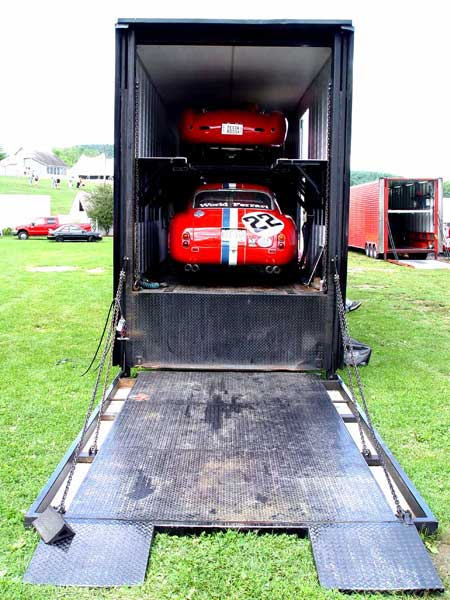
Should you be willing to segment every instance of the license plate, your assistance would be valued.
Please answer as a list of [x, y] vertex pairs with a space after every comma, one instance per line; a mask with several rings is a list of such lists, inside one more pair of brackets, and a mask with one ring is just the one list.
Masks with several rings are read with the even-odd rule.
[[243, 124], [233, 123], [222, 123], [221, 130], [222, 135], [243, 135]]
[[222, 241], [244, 243], [246, 242], [246, 230], [232, 229], [222, 229], [221, 233], [221, 237]]

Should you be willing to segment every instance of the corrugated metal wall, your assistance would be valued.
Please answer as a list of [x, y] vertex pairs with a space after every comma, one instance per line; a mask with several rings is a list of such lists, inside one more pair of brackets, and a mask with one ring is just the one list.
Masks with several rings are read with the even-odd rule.
[[[139, 157], [175, 156], [178, 152], [178, 135], [161, 99], [141, 61], [138, 57], [136, 66], [137, 98], [137, 110], [136, 114], [138, 126], [137, 147]], [[167, 257], [168, 218], [167, 213], [160, 205], [147, 204], [138, 207], [137, 222], [138, 270], [142, 273], [149, 272], [151, 265], [157, 265]]]
[[380, 217], [379, 204], [379, 192], [380, 182], [379, 180], [369, 183], [351, 187], [350, 192], [349, 231], [349, 246], [356, 248], [365, 249], [366, 242], [372, 243], [376, 243], [378, 251], [383, 250], [379, 239], [379, 221]]
[[138, 157], [171, 156], [177, 155], [178, 141], [178, 134], [169, 117], [161, 99], [141, 61], [138, 56], [136, 66], [136, 81], [138, 85], [138, 113], [137, 113], [139, 136], [138, 137]]
[[[301, 99], [290, 126], [298, 131], [300, 127], [300, 120], [305, 111], [309, 109], [308, 140], [308, 157], [301, 157], [309, 159], [327, 160], [328, 107], [328, 88], [331, 77], [331, 58], [324, 66], [304, 95]], [[312, 265], [320, 249], [325, 244], [325, 216], [323, 208], [316, 208], [309, 213], [313, 220], [313, 225], [311, 229], [311, 236], [306, 258], [307, 263]], [[300, 156], [300, 139], [297, 134], [296, 156]]]
[[137, 229], [137, 238], [139, 258], [139, 272], [144, 273], [149, 272], [151, 266], [157, 265], [167, 258], [168, 236], [168, 220], [167, 211], [161, 206], [154, 206], [146, 205], [139, 209]]
[[324, 66], [316, 78], [306, 92], [299, 103], [297, 117], [297, 128], [299, 128], [299, 122], [301, 117], [308, 108], [309, 110], [309, 154], [308, 158], [311, 159], [327, 160], [327, 127], [328, 85], [331, 79], [331, 59]]

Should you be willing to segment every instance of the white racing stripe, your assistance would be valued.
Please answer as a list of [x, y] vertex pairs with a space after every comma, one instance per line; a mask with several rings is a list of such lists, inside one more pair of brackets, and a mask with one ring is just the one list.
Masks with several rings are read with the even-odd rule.
[[[237, 265], [238, 259], [238, 235], [230, 236], [229, 251], [229, 258], [228, 265]], [[230, 208], [230, 221], [229, 226], [231, 230], [238, 230], [238, 208]]]

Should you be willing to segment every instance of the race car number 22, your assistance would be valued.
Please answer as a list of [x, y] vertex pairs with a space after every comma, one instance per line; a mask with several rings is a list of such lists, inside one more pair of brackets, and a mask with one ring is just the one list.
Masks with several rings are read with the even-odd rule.
[[245, 215], [242, 220], [247, 230], [256, 235], [266, 237], [276, 235], [282, 231], [284, 227], [284, 223], [272, 214], [263, 212], [252, 212]]

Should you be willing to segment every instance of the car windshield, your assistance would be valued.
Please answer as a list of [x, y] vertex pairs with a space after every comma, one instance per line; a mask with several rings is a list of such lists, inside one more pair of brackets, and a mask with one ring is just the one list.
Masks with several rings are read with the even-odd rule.
[[194, 200], [193, 208], [249, 208], [273, 210], [273, 202], [271, 196], [264, 192], [249, 190], [250, 191], [240, 190], [209, 190], [196, 193]]

